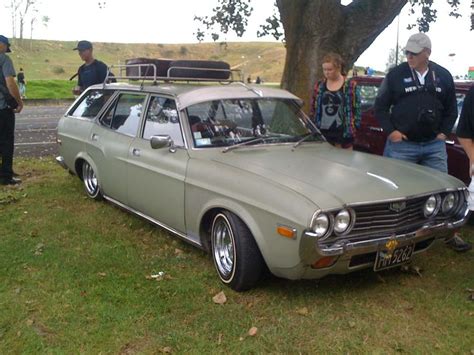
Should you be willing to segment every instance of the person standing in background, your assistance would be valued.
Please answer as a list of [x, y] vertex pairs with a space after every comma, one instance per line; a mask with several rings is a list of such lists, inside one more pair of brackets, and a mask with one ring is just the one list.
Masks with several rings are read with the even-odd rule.
[[84, 40], [78, 42], [77, 46], [72, 50], [77, 50], [81, 59], [84, 61], [84, 64], [80, 66], [77, 73], [78, 75], [78, 81], [77, 85], [73, 90], [73, 95], [79, 95], [86, 89], [90, 86], [95, 84], [99, 84], [104, 82], [106, 78], [108, 70], [107, 65], [101, 61], [95, 59], [93, 55], [93, 47], [91, 42]]
[[18, 73], [17, 76], [17, 81], [21, 98], [24, 99], [26, 98], [26, 84], [25, 75], [23, 69], [24, 68], [20, 68]]
[[[15, 70], [11, 58], [6, 53], [11, 52], [10, 45], [7, 37], [0, 35], [0, 154], [2, 159], [2, 163], [0, 167], [0, 185], [14, 185], [18, 184], [22, 181], [15, 177], [13, 170], [14, 137], [15, 123], [15, 113], [20, 113], [24, 105], [15, 81]], [[11, 97], [15, 107], [11, 107], [12, 103], [10, 101]]]
[[331, 144], [337, 147], [347, 149], [352, 149], [355, 134], [355, 130], [359, 127], [361, 118], [360, 103], [360, 91], [356, 84], [355, 80], [349, 79], [344, 75], [342, 58], [339, 54], [333, 53], [329, 53], [323, 57], [322, 64], [324, 79], [316, 84], [313, 94], [311, 109], [311, 117], [326, 139]]

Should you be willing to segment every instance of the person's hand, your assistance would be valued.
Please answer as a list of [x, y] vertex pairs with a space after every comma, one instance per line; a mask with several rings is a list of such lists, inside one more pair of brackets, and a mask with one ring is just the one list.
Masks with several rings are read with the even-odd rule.
[[397, 130], [395, 130], [387, 137], [389, 138], [391, 142], [399, 142], [403, 140], [407, 140], [407, 136], [401, 132]]
[[20, 113], [22, 111], [23, 107], [23, 103], [21, 103], [23, 102], [19, 103], [17, 108], [12, 111], [15, 113]]
[[439, 140], [445, 141], [447, 138], [447, 136], [443, 133], [439, 133], [436, 138]]

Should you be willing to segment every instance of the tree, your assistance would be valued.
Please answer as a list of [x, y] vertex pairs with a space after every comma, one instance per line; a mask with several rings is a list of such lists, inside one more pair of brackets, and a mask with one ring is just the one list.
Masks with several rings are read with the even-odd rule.
[[[321, 60], [325, 53], [333, 51], [338, 53], [343, 57], [347, 68], [352, 68], [355, 61], [393, 20], [408, 1], [413, 6], [420, 6], [423, 14], [417, 21], [420, 31], [426, 32], [429, 28], [430, 23], [436, 20], [436, 11], [432, 9], [433, 0], [355, 0], [347, 6], [342, 5], [340, 0], [275, 0], [279, 15], [275, 14], [266, 21], [266, 25], [262, 26], [262, 34], [270, 34], [277, 38], [281, 38], [282, 34], [279, 30], [280, 20], [284, 30], [286, 49], [286, 57], [281, 86], [304, 99], [307, 107], [310, 100], [311, 91], [316, 81], [322, 76]], [[205, 33], [210, 32], [214, 40], [219, 40], [219, 32], [226, 33], [233, 31], [240, 36], [245, 32], [248, 18], [252, 12], [251, 0], [219, 0], [219, 6], [215, 7], [212, 16], [197, 17], [195, 18], [205, 26], [204, 30], [198, 29], [196, 35], [199, 40], [203, 40]], [[459, 5], [460, 0], [447, 0], [451, 6], [453, 16], [459, 16], [456, 11]]]

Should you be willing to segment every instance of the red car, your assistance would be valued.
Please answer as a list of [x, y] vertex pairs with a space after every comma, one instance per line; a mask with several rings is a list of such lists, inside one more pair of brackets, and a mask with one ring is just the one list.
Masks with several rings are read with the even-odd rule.
[[[374, 114], [374, 104], [380, 84], [384, 78], [382, 77], [360, 76], [355, 78], [361, 90], [361, 107], [362, 113], [361, 126], [357, 133], [354, 145], [354, 149], [360, 151], [381, 155], [383, 154], [385, 143], [387, 136], [381, 127]], [[457, 125], [457, 120], [452, 131], [446, 142], [448, 157], [448, 173], [463, 181], [467, 186], [470, 182], [469, 169], [469, 160], [461, 145], [459, 143], [455, 134]], [[455, 83], [459, 114], [460, 113], [465, 94], [474, 83], [473, 81], [460, 81]]]

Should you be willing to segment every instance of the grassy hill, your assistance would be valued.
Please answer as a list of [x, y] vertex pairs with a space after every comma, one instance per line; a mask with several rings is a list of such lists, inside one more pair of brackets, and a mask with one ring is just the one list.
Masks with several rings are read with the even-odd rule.
[[[217, 43], [183, 44], [133, 44], [111, 43], [94, 43], [94, 54], [96, 58], [105, 62], [109, 65], [116, 64], [124, 64], [126, 59], [138, 57], [184, 59], [201, 59], [222, 60], [228, 62], [232, 67], [241, 69], [246, 77], [250, 74], [254, 80], [258, 75], [267, 82], [280, 82], [285, 59], [285, 49], [283, 44], [279, 43], [257, 42], [236, 42], [225, 45]], [[12, 47], [13, 51], [10, 55], [14, 62], [16, 69], [24, 68], [27, 80], [34, 80], [69, 79], [77, 70], [78, 66], [82, 63], [76, 51], [72, 50], [77, 42], [50, 41], [44, 40], [24, 40], [22, 44], [17, 40], [13, 40]]]

